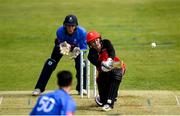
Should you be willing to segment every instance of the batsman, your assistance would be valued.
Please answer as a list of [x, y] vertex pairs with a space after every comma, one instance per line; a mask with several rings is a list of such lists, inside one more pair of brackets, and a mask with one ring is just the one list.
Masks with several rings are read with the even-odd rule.
[[[65, 17], [63, 24], [63, 26], [59, 27], [56, 33], [57, 38], [55, 40], [54, 48], [51, 54], [50, 58], [47, 59], [41, 72], [39, 78], [35, 87], [35, 89], [32, 93], [33, 96], [39, 95], [46, 90], [45, 89], [45, 88], [50, 77], [52, 73], [55, 69], [58, 63], [64, 54], [65, 55], [69, 55], [75, 62], [76, 73], [77, 83], [76, 89], [78, 92], [79, 94], [80, 90], [80, 50], [84, 51], [85, 50], [87, 49], [86, 36], [86, 30], [82, 27], [78, 26], [78, 21], [76, 16], [71, 14]], [[84, 94], [86, 94], [86, 91], [84, 90]], [[86, 86], [84, 83], [84, 89], [85, 87]], [[86, 78], [85, 76], [84, 79]]]
[[115, 51], [112, 44], [111, 43], [108, 39], [102, 39], [100, 34], [98, 32], [94, 31], [90, 31], [89, 33], [88, 31], [86, 38], [87, 38], [87, 42], [90, 49], [89, 50], [88, 58], [91, 63], [96, 66], [96, 67], [98, 71], [97, 82], [99, 95], [95, 97], [95, 100], [98, 105], [102, 107], [102, 110], [107, 111], [111, 110], [114, 106], [114, 102], [116, 101], [118, 93], [118, 91], [122, 78], [125, 73], [126, 67], [125, 69], [125, 64], [115, 55]]

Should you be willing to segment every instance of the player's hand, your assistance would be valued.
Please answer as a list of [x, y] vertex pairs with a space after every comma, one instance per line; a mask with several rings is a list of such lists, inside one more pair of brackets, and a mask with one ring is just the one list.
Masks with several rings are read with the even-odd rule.
[[101, 70], [104, 72], [107, 72], [111, 70], [110, 68], [107, 68], [103, 66], [101, 66]]
[[71, 58], [75, 59], [80, 53], [80, 48], [78, 47], [74, 47], [73, 51], [72, 49], [72, 53], [71, 56], [72, 54]]
[[123, 76], [125, 74], [126, 70], [126, 66], [124, 62], [122, 60], [121, 62], [122, 74]]
[[101, 62], [101, 66], [102, 66], [108, 69], [112, 69], [113, 67], [113, 62], [112, 58], [108, 58], [107, 61], [103, 61]]
[[71, 45], [69, 44], [65, 41], [66, 42], [60, 43], [60, 53], [64, 55], [69, 55], [70, 49], [71, 49]]

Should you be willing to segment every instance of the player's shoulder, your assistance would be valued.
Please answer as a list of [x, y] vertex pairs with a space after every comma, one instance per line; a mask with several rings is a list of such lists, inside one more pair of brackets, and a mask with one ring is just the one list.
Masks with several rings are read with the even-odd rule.
[[43, 99], [46, 100], [50, 100], [56, 102], [58, 104], [59, 104], [61, 100], [64, 96], [63, 92], [57, 90], [44, 94], [42, 94], [39, 99], [39, 100]]
[[66, 100], [69, 104], [70, 105], [73, 107], [76, 107], [76, 103], [72, 96], [68, 95], [66, 99]]
[[48, 100], [53, 99], [55, 102], [54, 97], [52, 97], [51, 93], [47, 93], [45, 94], [41, 94], [43, 95], [39, 96], [38, 101], [39, 102], [46, 100]]
[[70, 104], [72, 107], [76, 107], [76, 103], [74, 99], [73, 99], [71, 96], [69, 100], [68, 100]]
[[89, 50], [89, 53], [93, 53], [97, 52], [96, 49], [95, 49], [91, 47]]
[[81, 27], [82, 26], [77, 26], [77, 29], [79, 32], [86, 33], [86, 32], [85, 28]]
[[58, 96], [61, 96], [61, 100], [62, 99], [69, 101], [73, 101], [73, 100], [72, 96], [68, 95], [70, 94], [68, 93], [64, 90], [63, 89], [59, 89], [58, 91], [57, 89]]
[[51, 97], [56, 93], [54, 91], [44, 94], [43, 94], [39, 97]]
[[[62, 89], [59, 89], [54, 91], [54, 96], [57, 98], [65, 98], [65, 99], [69, 97], [70, 95]], [[62, 97], [59, 97], [60, 96]]]
[[57, 38], [61, 39], [60, 38], [62, 39], [64, 37], [65, 33], [65, 28], [66, 27], [62, 26], [58, 28], [56, 32]]
[[60, 26], [57, 30], [57, 32], [62, 32], [66, 29], [65, 28], [64, 26]]
[[112, 44], [110, 40], [108, 39], [103, 39], [102, 42], [104, 47], [108, 47], [113, 45]]
[[56, 91], [56, 95], [53, 97], [57, 100], [55, 101], [61, 101], [63, 103], [67, 103], [73, 106], [76, 106], [76, 104], [72, 97], [72, 95], [71, 97], [68, 93], [61, 89], [62, 90], [58, 90]]
[[112, 42], [108, 39], [103, 39], [103, 41], [102, 39], [103, 43], [110, 43]]
[[60, 26], [57, 30], [64, 30], [66, 28], [64, 26]]

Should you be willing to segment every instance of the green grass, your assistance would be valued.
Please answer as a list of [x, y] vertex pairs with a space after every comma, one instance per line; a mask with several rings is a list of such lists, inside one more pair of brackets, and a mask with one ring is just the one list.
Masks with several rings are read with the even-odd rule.
[[[180, 55], [180, 22], [180, 0], [128, 0], [124, 1], [120, 0], [45, 0], [38, 0], [0, 0], [0, 81], [0, 90], [32, 90], [38, 79], [39, 74], [45, 61], [50, 55], [53, 46], [56, 30], [62, 23], [66, 14], [73, 13], [78, 15], [79, 23], [88, 30], [92, 30], [95, 29], [102, 34], [103, 38], [109, 38], [115, 46], [117, 55], [127, 64], [127, 71], [121, 86], [120, 89], [159, 90], [157, 89], [166, 90], [180, 90], [180, 61], [179, 63]], [[63, 57], [57, 68], [54, 72], [48, 84], [47, 89], [56, 89], [56, 76], [57, 71], [67, 69], [73, 72], [75, 77], [74, 61], [69, 61], [69, 57]], [[154, 41], [158, 44], [154, 50], [150, 47], [150, 43]], [[74, 88], [76, 79], [74, 77]]]
[[[180, 91], [150, 91], [144, 90], [146, 91], [140, 91], [132, 90], [134, 91], [127, 90], [123, 91], [123, 89], [120, 93], [120, 96], [118, 96], [118, 100], [115, 103], [113, 110], [106, 112], [102, 111], [102, 108], [97, 106], [97, 105], [92, 97], [88, 99], [85, 95], [83, 99], [79, 98], [81, 97], [74, 92], [76, 91], [71, 91], [71, 95], [72, 95], [77, 104], [77, 110], [75, 114], [78, 115], [180, 115], [180, 112], [178, 103], [175, 97], [180, 98]], [[36, 102], [38, 97], [32, 97], [31, 95], [31, 91], [18, 91], [4, 92], [0, 91], [2, 101], [0, 107], [0, 115], [5, 115], [3, 114], [10, 115], [26, 115], [30, 113]]]

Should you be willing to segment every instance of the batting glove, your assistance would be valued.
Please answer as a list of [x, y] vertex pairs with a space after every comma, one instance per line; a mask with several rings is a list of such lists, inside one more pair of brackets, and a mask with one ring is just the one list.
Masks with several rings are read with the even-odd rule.
[[66, 42], [61, 43], [60, 46], [60, 53], [64, 55], [69, 55], [70, 49], [71, 49], [71, 45], [69, 44], [65, 41]]
[[113, 65], [113, 61], [112, 58], [108, 58], [107, 61], [102, 61], [101, 66], [102, 66], [108, 69], [112, 69]]
[[107, 68], [103, 66], [101, 66], [101, 70], [104, 72], [107, 72], [111, 70], [110, 68]]

